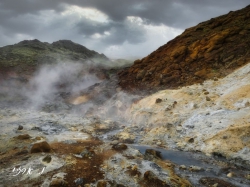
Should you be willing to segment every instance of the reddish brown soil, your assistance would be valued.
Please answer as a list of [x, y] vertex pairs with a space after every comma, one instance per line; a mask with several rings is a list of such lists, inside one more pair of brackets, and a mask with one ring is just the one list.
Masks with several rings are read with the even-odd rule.
[[[83, 186], [86, 184], [93, 183], [98, 180], [103, 179], [103, 173], [100, 169], [104, 161], [108, 159], [117, 152], [114, 150], [108, 150], [101, 153], [95, 151], [95, 148], [102, 144], [102, 142], [98, 140], [85, 140], [87, 141], [82, 141], [72, 144], [66, 144], [61, 142], [55, 143], [50, 143], [51, 151], [49, 154], [54, 154], [58, 157], [60, 157], [66, 161], [68, 157], [72, 159], [68, 162], [74, 161], [71, 164], [69, 163], [66, 164], [61, 168], [45, 174], [36, 179], [29, 180], [17, 182], [16, 186], [21, 186], [25, 184], [31, 186], [39, 186], [43, 183], [45, 178], [52, 178], [53, 175], [62, 172], [66, 173], [65, 180], [68, 184], [65, 186], [74, 187], [74, 186], [79, 187]], [[0, 154], [1, 161], [0, 163], [3, 167], [7, 165], [11, 162], [12, 163], [17, 160], [24, 159], [22, 158], [27, 158], [26, 160], [33, 155], [42, 153], [35, 153], [31, 155], [25, 146], [22, 150], [18, 149], [9, 150], [8, 152]], [[85, 158], [78, 158], [73, 155], [75, 154], [79, 154], [86, 148], [91, 151], [96, 152], [90, 159], [89, 157]], [[83, 178], [83, 183], [77, 186], [74, 182], [77, 178]]]
[[[65, 168], [64, 169], [66, 174], [67, 172], [66, 179], [67, 183], [68, 181], [68, 186], [75, 186], [77, 185], [73, 182], [78, 178], [83, 178], [84, 180], [83, 187], [85, 183], [86, 184], [92, 183], [101, 179], [103, 179], [103, 175], [102, 171], [100, 171], [101, 164], [103, 164], [103, 161], [108, 158], [114, 154], [114, 151], [110, 150], [100, 154], [95, 154], [91, 159], [89, 158], [76, 158], [77, 162], [77, 163], [73, 165], [69, 165]], [[96, 140], [91, 140], [93, 141], [86, 141], [80, 142], [76, 144], [70, 144], [56, 143], [51, 145], [52, 148], [57, 154], [62, 155], [78, 154], [86, 147], [91, 150], [94, 150], [95, 147], [102, 144], [101, 142]]]

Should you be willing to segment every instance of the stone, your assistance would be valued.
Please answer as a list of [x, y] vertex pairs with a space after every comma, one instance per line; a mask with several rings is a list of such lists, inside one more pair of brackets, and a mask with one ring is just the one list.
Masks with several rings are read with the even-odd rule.
[[82, 185], [84, 183], [84, 179], [82, 178], [76, 178], [78, 179], [74, 180], [74, 183], [78, 186]]
[[157, 98], [155, 102], [156, 103], [161, 103], [162, 101], [162, 99], [158, 98]]
[[50, 145], [45, 141], [41, 142], [40, 142], [33, 144], [33, 145], [30, 152], [33, 153], [46, 152], [50, 152], [51, 150]]
[[86, 148], [80, 153], [80, 155], [82, 158], [86, 158], [93, 157], [95, 154], [95, 152]]
[[121, 140], [123, 143], [132, 144], [134, 143], [134, 139], [130, 138], [126, 138]]
[[107, 181], [103, 180], [99, 180], [97, 183], [97, 187], [107, 187], [108, 183]]
[[188, 168], [184, 165], [180, 165], [179, 168], [179, 169], [186, 170]]
[[116, 145], [120, 142], [117, 140], [113, 140], [115, 141], [110, 142], [110, 145]]
[[22, 134], [24, 135], [20, 135], [15, 138], [21, 140], [26, 140], [31, 138], [31, 136], [27, 134]]
[[231, 178], [235, 175], [231, 172], [227, 174], [227, 177]]
[[162, 159], [162, 157], [161, 152], [153, 149], [146, 149], [145, 154], [145, 159], [149, 160], [156, 159]]
[[52, 179], [50, 183], [49, 187], [68, 187], [68, 183], [65, 181], [65, 177], [66, 173], [58, 173], [54, 175], [53, 175]]
[[176, 129], [177, 132], [181, 132], [183, 130], [182, 126], [177, 126]]
[[23, 126], [21, 125], [19, 125], [17, 130], [23, 130]]
[[204, 171], [204, 169], [198, 166], [190, 166], [189, 169], [190, 171], [195, 172]]
[[125, 144], [115, 144], [117, 145], [113, 145], [112, 148], [113, 149], [118, 151], [125, 150], [127, 149], [127, 145]]
[[206, 96], [206, 101], [211, 101], [210, 97]]
[[248, 174], [247, 176], [246, 174], [246, 179], [250, 180], [250, 174]]
[[188, 143], [194, 143], [194, 138], [189, 138], [188, 141]]
[[210, 177], [202, 177], [199, 181], [199, 183], [205, 186], [211, 186], [216, 184], [217, 187], [221, 186], [224, 187], [236, 187], [236, 186], [232, 184], [221, 179]]
[[249, 107], [250, 106], [250, 102], [248, 100], [245, 104], [245, 107]]
[[154, 186], [167, 187], [171, 187], [163, 181], [158, 178], [156, 174], [155, 174], [151, 171], [146, 171], [144, 174], [144, 179], [146, 182], [147, 186]]
[[68, 186], [67, 182], [62, 179], [56, 179], [58, 178], [54, 179], [51, 181], [51, 182], [49, 187], [68, 187]]
[[48, 155], [42, 159], [43, 162], [50, 163], [52, 159], [53, 158], [49, 155]]
[[159, 141], [155, 144], [159, 146], [162, 145], [162, 142]]
[[157, 179], [157, 176], [151, 171], [146, 171], [144, 174], [144, 178], [149, 180], [156, 179]]

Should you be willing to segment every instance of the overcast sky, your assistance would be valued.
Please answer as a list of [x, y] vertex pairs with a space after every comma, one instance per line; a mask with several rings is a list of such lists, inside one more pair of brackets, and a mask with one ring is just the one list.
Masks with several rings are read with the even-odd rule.
[[0, 0], [0, 46], [11, 45], [23, 40], [36, 39], [45, 42], [51, 42], [63, 39], [68, 39], [85, 46], [88, 48], [104, 54], [111, 58], [127, 58], [136, 57], [140, 58], [146, 56], [171, 39], [180, 34], [187, 28], [195, 25], [202, 21], [227, 13], [231, 10], [235, 10], [240, 9], [250, 4], [250, 0], [69, 0]]

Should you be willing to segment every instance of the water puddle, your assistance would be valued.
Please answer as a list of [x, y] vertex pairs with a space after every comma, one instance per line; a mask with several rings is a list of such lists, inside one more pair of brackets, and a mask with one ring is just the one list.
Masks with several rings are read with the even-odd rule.
[[[237, 186], [244, 187], [250, 187], [250, 181], [245, 178], [246, 175], [249, 174], [249, 170], [243, 168], [239, 168], [224, 161], [215, 159], [202, 154], [201, 153], [185, 152], [174, 150], [168, 150], [160, 148], [156, 148], [151, 146], [137, 145], [132, 145], [132, 147], [138, 150], [143, 154], [145, 154], [146, 149], [153, 149], [161, 152], [162, 159], [171, 161], [172, 163], [176, 164], [175, 171], [180, 176], [188, 179], [193, 185], [197, 186], [201, 186], [199, 180], [203, 177], [209, 177], [221, 179], [225, 181], [229, 182]], [[233, 173], [233, 177], [227, 177], [228, 173]]]

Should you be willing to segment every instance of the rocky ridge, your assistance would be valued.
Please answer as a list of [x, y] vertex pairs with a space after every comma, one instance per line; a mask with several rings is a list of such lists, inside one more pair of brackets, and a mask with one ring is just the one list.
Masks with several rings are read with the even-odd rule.
[[220, 16], [201, 23], [196, 26], [187, 29], [181, 34], [146, 57], [140, 60], [136, 60], [132, 66], [119, 72], [120, 84], [125, 90], [156, 90], [170, 88], [177, 88], [180, 86], [184, 86], [202, 82], [208, 79], [214, 79], [226, 76], [234, 70], [249, 62], [250, 56], [250, 6], [249, 6], [237, 11], [232, 11], [225, 15]]
[[0, 48], [0, 65], [1, 69], [0, 73], [1, 77], [6, 77], [20, 76], [25, 78], [30, 76], [38, 69], [42, 66], [46, 64], [52, 64], [64, 62], [78, 62], [86, 64], [91, 67], [95, 67], [97, 65], [102, 67], [98, 69], [104, 68], [105, 64], [106, 63], [111, 61], [104, 55], [88, 49], [80, 44], [77, 44], [69, 40], [60, 40], [51, 44], [34, 39], [35, 40], [25, 40], [13, 45], [6, 46]]

